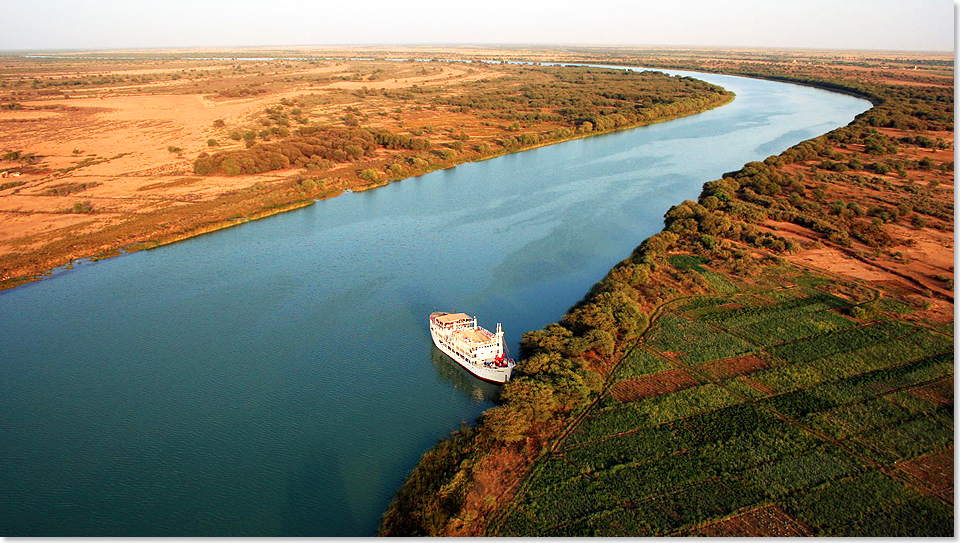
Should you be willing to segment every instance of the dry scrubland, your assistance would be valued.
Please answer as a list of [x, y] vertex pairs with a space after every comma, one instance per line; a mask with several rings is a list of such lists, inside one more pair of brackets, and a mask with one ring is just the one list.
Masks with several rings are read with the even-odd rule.
[[506, 535], [767, 535], [947, 536], [953, 533], [953, 64], [951, 56], [752, 51], [573, 50], [502, 52], [496, 54], [705, 70], [809, 84], [870, 98], [875, 106], [851, 124], [705, 184], [699, 200], [680, 203], [665, 213], [665, 230], [641, 243], [556, 324], [525, 334], [514, 379], [503, 387], [499, 406], [484, 413], [476, 425], [460, 429], [423, 456], [384, 516], [381, 534]]
[[[167, 52], [137, 52], [133, 61], [124, 53], [50, 58], [0, 57], [0, 281], [8, 287], [76, 258], [117, 254], [118, 249], [137, 250], [304, 205], [349, 190], [364, 190], [412, 175], [566, 139], [645, 124], [718, 106], [733, 98], [719, 88], [693, 80], [609, 70], [443, 62], [332, 60], [185, 60]], [[192, 57], [221, 57], [225, 52], [191, 52]], [[270, 53], [232, 53], [252, 57]]]

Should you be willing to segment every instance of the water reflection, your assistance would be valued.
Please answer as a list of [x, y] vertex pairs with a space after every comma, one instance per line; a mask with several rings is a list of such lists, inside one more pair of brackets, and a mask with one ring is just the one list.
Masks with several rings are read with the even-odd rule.
[[473, 401], [479, 403], [495, 400], [499, 394], [500, 386], [477, 378], [438, 349], [435, 345], [431, 344], [431, 358], [439, 375], [443, 380], [452, 384], [455, 388]]

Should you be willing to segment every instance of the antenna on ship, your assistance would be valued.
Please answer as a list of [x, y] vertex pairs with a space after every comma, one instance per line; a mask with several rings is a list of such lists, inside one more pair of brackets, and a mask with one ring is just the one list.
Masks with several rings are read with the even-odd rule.
[[500, 340], [500, 344], [502, 348], [502, 351], [508, 359], [512, 359], [509, 349], [505, 340], [503, 336], [502, 327], [501, 323], [497, 323], [497, 327], [496, 332], [497, 336]]

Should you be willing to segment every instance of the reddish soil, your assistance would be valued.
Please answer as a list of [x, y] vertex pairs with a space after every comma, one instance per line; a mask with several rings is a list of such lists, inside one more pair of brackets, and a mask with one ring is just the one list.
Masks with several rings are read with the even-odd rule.
[[714, 378], [723, 379], [749, 374], [769, 366], [769, 361], [760, 358], [755, 355], [747, 355], [747, 356], [732, 358], [709, 363], [701, 367], [703, 370]]
[[516, 492], [532, 466], [532, 460], [544, 447], [545, 442], [559, 431], [558, 425], [548, 423], [544, 424], [536, 423], [526, 440], [510, 445], [505, 445], [495, 448], [478, 460], [478, 465], [471, 470], [473, 480], [464, 499], [464, 503], [458, 516], [450, 519], [439, 535], [456, 537], [477, 536], [483, 535], [483, 531], [496, 517], [496, 513], [512, 500]]
[[639, 378], [622, 381], [614, 385], [610, 390], [611, 394], [622, 402], [630, 402], [671, 393], [696, 385], [698, 380], [682, 369], [674, 369]]
[[749, 511], [702, 527], [697, 535], [713, 537], [792, 537], [812, 535], [811, 531], [801, 523], [783, 511], [778, 505], [774, 504]]
[[831, 283], [815, 287], [816, 289], [830, 294], [836, 297], [856, 303], [867, 301], [870, 297], [870, 292], [861, 287], [855, 288], [848, 285], [837, 283]]
[[954, 504], [954, 491], [953, 487], [937, 493], [935, 494], [945, 501], [952, 505]]
[[[786, 257], [791, 262], [924, 297], [932, 303], [947, 306], [936, 311], [943, 314], [942, 320], [950, 320], [952, 311], [954, 243], [951, 221], [913, 211], [912, 200], [917, 193], [943, 206], [953, 202], [954, 178], [952, 171], [942, 171], [936, 167], [925, 170], [907, 167], [903, 177], [895, 173], [878, 175], [868, 172], [870, 177], [881, 180], [884, 186], [849, 183], [839, 180], [824, 184], [826, 202], [857, 202], [864, 210], [876, 205], [892, 208], [900, 207], [902, 216], [896, 221], [883, 224], [882, 228], [893, 244], [877, 249], [852, 238], [849, 246], [842, 246], [827, 240], [824, 236], [804, 227], [782, 221], [766, 220], [760, 229], [799, 242], [804, 249]], [[893, 158], [913, 164], [925, 158], [932, 159], [934, 164], [953, 163], [955, 151], [951, 148], [935, 150], [902, 143]], [[878, 159], [866, 153], [862, 144], [850, 144], [844, 147], [833, 146], [833, 151], [847, 158], [857, 157], [865, 164]], [[816, 175], [816, 160], [782, 166], [782, 171], [792, 175]], [[879, 128], [879, 132], [896, 140], [911, 135], [910, 131], [891, 128]], [[942, 138], [949, 145], [953, 140], [952, 132], [930, 131], [925, 134], [931, 138]], [[919, 219], [921, 224], [914, 224], [914, 219]]]
[[592, 350], [584, 353], [583, 357], [590, 370], [602, 375], [607, 375], [616, 363], [619, 357], [605, 356], [598, 355], [595, 351]]
[[954, 485], [954, 451], [952, 447], [946, 450], [926, 455], [916, 459], [901, 463], [897, 466], [899, 470], [906, 474], [917, 486], [925, 488], [939, 495], [949, 494], [951, 504]]
[[942, 405], [953, 404], [953, 378], [949, 377], [934, 382], [921, 387], [907, 390], [911, 394], [925, 400]]

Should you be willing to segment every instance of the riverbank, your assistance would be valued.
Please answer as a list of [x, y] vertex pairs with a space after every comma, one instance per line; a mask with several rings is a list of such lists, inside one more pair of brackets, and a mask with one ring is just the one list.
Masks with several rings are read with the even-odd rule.
[[[381, 535], [693, 535], [711, 525], [725, 535], [781, 535], [786, 532], [753, 532], [749, 517], [774, 508], [781, 530], [831, 535], [886, 535], [900, 513], [883, 507], [884, 500], [904, 503], [937, 522], [905, 526], [902, 535], [948, 535], [953, 504], [937, 492], [952, 492], [952, 483], [933, 492], [925, 483], [903, 476], [900, 465], [952, 462], [952, 421], [942, 417], [953, 401], [934, 399], [909, 424], [935, 425], [919, 448], [892, 446], [893, 434], [906, 431], [891, 421], [888, 435], [862, 427], [845, 445], [813, 423], [855, 407], [876, 415], [876, 400], [891, 401], [889, 387], [845, 401], [817, 403], [822, 390], [909, 373], [933, 358], [939, 371], [910, 385], [924, 391], [952, 374], [952, 298], [953, 161], [948, 151], [952, 146], [952, 88], [897, 87], [863, 78], [841, 85], [874, 100], [875, 107], [849, 125], [705, 185], [698, 202], [686, 201], [667, 212], [665, 230], [643, 242], [631, 256], [616, 266], [560, 322], [524, 335], [524, 359], [503, 392], [503, 405], [486, 412], [474, 428], [461, 431], [424, 456], [385, 514]], [[743, 400], [804, 429], [841, 453], [834, 462], [857, 466], [808, 479], [771, 496], [751, 486], [740, 488], [754, 466], [732, 438], [750, 441], [753, 424], [736, 430]], [[919, 325], [951, 337], [908, 353], [893, 338], [876, 353], [876, 364], [849, 365], [863, 343], [842, 331], [878, 319]], [[821, 315], [788, 318], [769, 305], [786, 300], [764, 292], [764, 312], [736, 298], [743, 289], [782, 283], [785, 277], [831, 293]], [[693, 444], [670, 440], [678, 424], [700, 435], [718, 425], [732, 428], [704, 449], [705, 458], [725, 455], [716, 467], [687, 456]], [[789, 352], [779, 352], [770, 345], [798, 341], [835, 344], [839, 359], [809, 357], [801, 368]], [[744, 340], [743, 332], [721, 323], [721, 334], [701, 315], [714, 307], [724, 319], [753, 312], [766, 329]], [[812, 449], [773, 443], [768, 454], [784, 460], [778, 480], [803, 473], [802, 461]], [[684, 314], [664, 318], [665, 305], [689, 296], [701, 299]], [[580, 430], [588, 447], [567, 453], [566, 438]], [[708, 360], [734, 369], [718, 377], [697, 367]], [[837, 518], [809, 505], [816, 502], [851, 513]], [[858, 287], [882, 291], [883, 303], [854, 293]], [[822, 76], [806, 82], [830, 88], [838, 84]], [[725, 382], [769, 367], [777, 368], [737, 382]], [[718, 484], [706, 508], [699, 496]], [[624, 433], [638, 436], [635, 444], [613, 438]], [[796, 266], [815, 267], [815, 275], [798, 274]], [[646, 464], [653, 448], [659, 463]], [[913, 272], [893, 270], [913, 263]], [[631, 365], [630, 376], [617, 373]], [[937, 260], [944, 249], [951, 258]]]
[[[363, 118], [365, 128], [390, 143], [355, 162], [340, 164], [315, 157], [306, 169], [264, 171], [254, 176], [196, 176], [181, 170], [158, 177], [110, 177], [94, 170], [112, 167], [144, 167], [124, 159], [92, 160], [62, 169], [65, 173], [50, 174], [48, 161], [19, 166], [27, 181], [0, 186], [0, 217], [7, 217], [6, 239], [0, 239], [0, 290], [40, 278], [51, 270], [87, 257], [104, 258], [127, 251], [159, 246], [293, 209], [349, 191], [361, 191], [429, 172], [576, 139], [644, 126], [712, 109], [735, 99], [720, 89], [652, 74], [642, 76], [637, 82], [654, 81], [657, 87], [684, 89], [675, 99], [663, 95], [663, 105], [637, 105], [642, 115], [624, 116], [611, 109], [583, 113], [594, 121], [566, 126], [555, 113], [509, 113], [518, 120], [491, 132], [490, 123], [476, 118], [484, 109], [465, 117], [456, 101], [483, 98], [486, 91], [473, 69], [454, 66], [456, 73], [441, 89], [460, 84], [465, 90], [441, 100], [453, 101], [426, 118], [421, 107], [412, 108], [409, 131], [421, 134], [429, 152], [404, 149], [406, 135], [388, 133], [385, 125], [371, 116], [390, 104], [392, 90], [428, 83], [442, 73], [414, 77], [381, 90], [379, 102], [367, 97], [370, 91], [339, 97], [344, 89], [327, 90], [341, 102], [333, 107], [315, 105], [324, 101], [298, 91], [283, 92], [276, 107], [264, 98], [240, 108], [226, 104], [240, 113], [254, 111], [253, 105], [266, 105], [265, 113], [253, 117], [260, 124], [276, 123], [266, 130], [244, 132], [283, 144], [289, 121], [320, 115], [340, 123], [351, 123]], [[526, 78], [558, 73], [555, 68], [511, 67], [482, 67], [494, 76], [513, 78], [524, 84]], [[464, 127], [459, 130], [423, 124], [431, 119]], [[220, 120], [219, 136], [242, 130]], [[29, 107], [61, 109], [65, 105], [39, 101]], [[626, 84], [615, 77], [606, 82], [598, 71], [601, 83], [615, 86]], [[331, 69], [346, 71], [351, 67], [329, 62]], [[640, 87], [636, 99], [650, 100]], [[84, 183], [64, 182], [75, 177], [84, 177]], [[194, 146], [190, 154], [207, 155]], [[72, 205], [80, 211], [56, 208]], [[74, 115], [82, 125], [87, 117]], [[174, 162], [183, 161], [166, 152]], [[231, 121], [243, 125], [242, 118]], [[224, 145], [222, 138], [214, 150]], [[232, 153], [243, 153], [234, 146]]]

